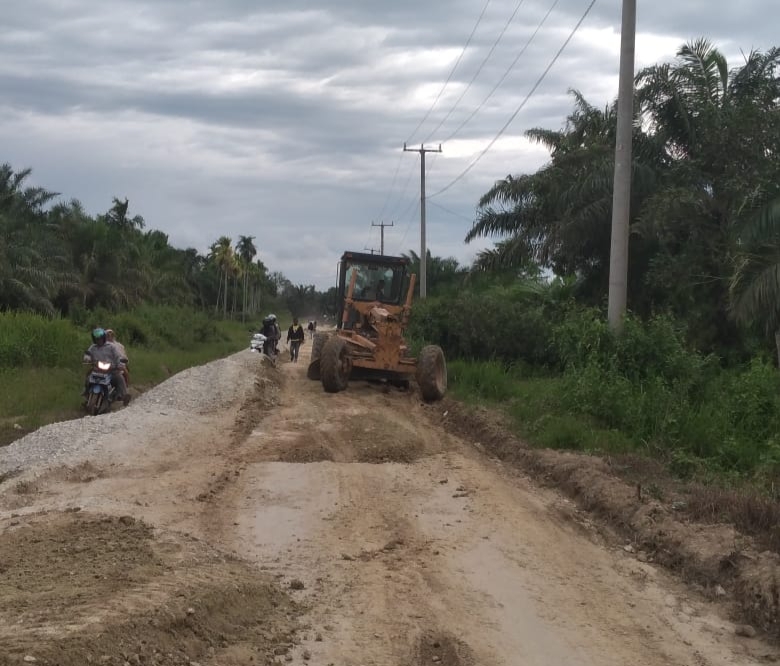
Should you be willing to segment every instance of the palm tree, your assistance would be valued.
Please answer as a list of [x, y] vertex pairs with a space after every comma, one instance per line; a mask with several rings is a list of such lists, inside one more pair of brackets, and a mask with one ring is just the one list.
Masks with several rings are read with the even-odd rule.
[[749, 326], [756, 325], [761, 326], [765, 332], [774, 335], [778, 364], [780, 368], [780, 197], [768, 204], [749, 220], [742, 231], [741, 238], [743, 248], [738, 259], [735, 273], [730, 284], [731, 304], [731, 311], [739, 323]]
[[[538, 264], [561, 275], [578, 274], [585, 276], [583, 284], [590, 284], [594, 297], [606, 290], [609, 261], [614, 150], [617, 116], [615, 103], [603, 109], [594, 108], [578, 91], [573, 90], [574, 108], [567, 118], [565, 127], [558, 131], [535, 128], [527, 131], [525, 136], [549, 149], [552, 161], [534, 174], [509, 175], [496, 183], [479, 201], [476, 220], [466, 237], [466, 243], [480, 237], [492, 237], [498, 241], [494, 249], [480, 254], [478, 268], [501, 270]], [[642, 200], [654, 188], [659, 161], [659, 151], [654, 142], [637, 127], [634, 132], [634, 180], [632, 211], [634, 218]]]
[[[467, 271], [459, 266], [457, 259], [453, 257], [434, 256], [427, 248], [426, 275], [429, 288], [440, 292], [444, 288], [457, 283], [460, 278], [465, 279]], [[401, 255], [409, 260], [408, 272], [419, 275], [420, 269], [420, 257], [413, 249]], [[419, 278], [415, 288], [415, 293], [419, 295]]]
[[750, 53], [741, 67], [730, 70], [724, 56], [709, 41], [702, 39], [681, 46], [673, 63], [649, 67], [637, 75], [637, 98], [643, 121], [663, 147], [668, 165], [656, 193], [646, 201], [642, 211], [641, 234], [657, 242], [657, 255], [646, 279], [666, 297], [668, 305], [692, 322], [692, 330], [700, 331], [699, 345], [706, 346], [731, 341], [736, 334], [728, 309], [730, 284], [742, 221], [762, 204], [780, 193], [780, 110], [780, 80], [776, 74], [780, 59], [780, 49]]
[[244, 322], [247, 308], [247, 293], [249, 274], [250, 274], [249, 267], [257, 254], [257, 250], [254, 244], [255, 236], [250, 236], [240, 235], [236, 247], [237, 253], [242, 264], [243, 280], [243, 293], [242, 322]]
[[137, 215], [132, 218], [128, 217], [129, 202], [127, 198], [123, 201], [118, 200], [115, 196], [112, 200], [113, 204], [111, 209], [101, 218], [108, 224], [122, 230], [141, 229], [145, 226], [145, 222], [142, 216]]
[[220, 280], [220, 284], [217, 296], [216, 311], [218, 311], [219, 307], [220, 294], [223, 294], [223, 317], [227, 318], [228, 283], [229, 275], [232, 268], [233, 256], [234, 256], [231, 237], [222, 236], [211, 246], [209, 256], [211, 260], [215, 262], [224, 279], [224, 291], [222, 288], [222, 280]]
[[73, 283], [73, 273], [69, 268], [68, 259], [56, 230], [49, 222], [49, 215], [43, 207], [58, 195], [42, 188], [24, 186], [31, 172], [30, 168], [14, 173], [9, 164], [0, 165], [0, 308], [28, 309], [50, 314], [55, 310], [52, 301], [62, 286]]

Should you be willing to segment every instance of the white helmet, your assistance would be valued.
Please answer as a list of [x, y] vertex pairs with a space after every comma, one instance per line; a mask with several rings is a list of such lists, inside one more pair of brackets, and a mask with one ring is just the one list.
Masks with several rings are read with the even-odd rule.
[[273, 321], [276, 321], [277, 319], [276, 315], [274, 314], [269, 314], [267, 318]]

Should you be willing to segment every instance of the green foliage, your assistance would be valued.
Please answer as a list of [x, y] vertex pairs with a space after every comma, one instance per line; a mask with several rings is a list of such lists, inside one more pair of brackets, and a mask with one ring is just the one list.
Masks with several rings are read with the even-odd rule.
[[216, 320], [204, 312], [182, 307], [164, 306], [142, 306], [132, 311], [113, 314], [101, 310], [92, 314], [92, 320], [94, 324], [114, 329], [119, 340], [127, 346], [166, 347], [188, 350], [205, 343], [223, 340], [224, 336], [218, 328]]
[[[734, 314], [748, 327], [757, 323], [776, 331], [779, 275], [776, 224], [765, 224], [769, 218], [777, 218], [777, 208], [765, 208], [753, 224], [760, 232], [758, 245], [746, 244], [744, 222], [780, 194], [780, 123], [780, 48], [750, 52], [737, 68], [729, 69], [725, 57], [708, 40], [700, 39], [682, 46], [673, 62], [650, 66], [638, 74], [632, 158], [631, 236], [628, 279], [629, 305], [637, 313], [668, 312], [687, 324], [687, 334], [696, 347], [721, 354], [750, 352], [746, 334], [734, 324]], [[479, 201], [476, 220], [465, 241], [481, 237], [495, 238], [496, 247], [480, 253], [476, 264], [486, 270], [517, 268], [534, 261], [558, 275], [579, 275], [577, 295], [581, 303], [602, 304], [608, 289], [612, 191], [616, 121], [616, 103], [599, 110], [588, 103], [580, 93], [573, 91], [574, 104], [562, 130], [532, 129], [526, 135], [549, 149], [550, 162], [532, 174], [509, 175], [497, 182]]]
[[[78, 417], [82, 414], [80, 392], [85, 373], [80, 365], [81, 354], [89, 343], [89, 326], [76, 326], [65, 320], [48, 320], [37, 315], [0, 313], [0, 394], [0, 446], [20, 435], [12, 426], [16, 424], [27, 430], [57, 420]], [[183, 337], [189, 346], [185, 349], [176, 345], [177, 338], [173, 335], [174, 345], [167, 344], [161, 336], [158, 343], [147, 346], [127, 345], [131, 361], [131, 389], [145, 389], [169, 377], [172, 373], [222, 357], [247, 347], [249, 327], [236, 322], [213, 322], [214, 329], [206, 341], [192, 345]], [[166, 320], [163, 313], [154, 324], [148, 321], [154, 314], [154, 308], [148, 308], [136, 317], [145, 335], [153, 336], [161, 327], [184, 335], [188, 322], [198, 321], [199, 314], [189, 319], [184, 309], [166, 313], [172, 319], [177, 312], [182, 318], [177, 328], [170, 328], [173, 319]], [[12, 357], [12, 365], [7, 365], [4, 356], [9, 348], [8, 341], [11, 349], [26, 350], [21, 361], [18, 353]]]
[[4, 369], [23, 366], [67, 367], [77, 363], [84, 348], [83, 338], [69, 321], [61, 319], [54, 319], [27, 313], [0, 312], [0, 369]]
[[223, 236], [214, 243], [208, 256], [202, 256], [194, 248], [180, 249], [172, 247], [166, 234], [158, 230], [147, 230], [143, 217], [131, 214], [129, 200], [113, 198], [111, 208], [104, 214], [90, 217], [77, 200], [53, 203], [58, 195], [40, 188], [25, 186], [30, 169], [14, 172], [9, 164], [0, 165], [0, 310], [26, 310], [50, 315], [59, 314], [80, 320], [86, 312], [102, 309], [112, 312], [132, 310], [146, 304], [195, 307], [221, 312], [223, 318], [245, 319], [258, 313], [269, 298], [276, 295], [276, 287], [262, 262], [256, 259], [257, 249], [252, 236], [240, 236], [234, 247], [232, 238]]
[[761, 465], [761, 453], [773, 442], [780, 427], [780, 376], [770, 364], [758, 359], [743, 368], [721, 369], [713, 358], [687, 350], [681, 333], [668, 318], [655, 318], [644, 324], [634, 319], [627, 320], [623, 335], [615, 339], [603, 323], [585, 311], [567, 320], [556, 330], [559, 349], [566, 361], [561, 386], [568, 410], [584, 415], [604, 427], [624, 432], [637, 442], [644, 442], [663, 451], [678, 472], [685, 473], [697, 465], [742, 474], [753, 473]]
[[448, 363], [448, 377], [454, 386], [456, 395], [472, 399], [477, 398], [492, 401], [502, 401], [510, 399], [515, 393], [515, 377], [502, 365], [494, 361], [472, 363], [456, 360]]
[[[571, 305], [565, 291], [557, 292], [548, 285], [525, 283], [463, 291], [454, 297], [428, 299], [413, 315], [415, 339], [441, 344], [446, 350], [452, 391], [458, 398], [504, 405], [528, 440], [542, 446], [604, 452], [647, 451], [664, 458], [675, 472], [683, 476], [712, 474], [758, 478], [780, 468], [780, 375], [770, 363], [757, 356], [750, 364], [723, 367], [716, 357], [691, 350], [685, 340], [684, 327], [665, 315], [643, 320], [628, 316], [621, 335], [615, 337], [599, 310]], [[481, 326], [484, 321], [496, 322], [497, 328]]]
[[429, 298], [422, 302], [415, 302], [410, 327], [410, 337], [424, 340], [441, 345], [447, 356], [475, 360], [496, 360], [508, 365], [523, 363], [534, 366], [550, 366], [558, 362], [551, 344], [552, 336], [552, 316], [563, 307], [546, 299], [543, 287], [541, 292], [530, 288], [524, 283], [517, 283], [511, 286], [493, 286], [482, 291], [462, 290], [451, 297]]
[[[187, 308], [145, 306], [132, 311], [116, 314], [100, 311], [85, 314], [79, 323], [27, 313], [0, 312], [0, 369], [23, 367], [72, 367], [79, 363], [82, 353], [91, 344], [90, 331], [97, 326], [113, 328], [133, 359], [138, 349], [144, 347], [154, 350], [194, 350], [206, 344], [227, 342], [230, 338], [223, 327], [203, 312]], [[240, 327], [243, 335], [247, 334], [245, 327]]]

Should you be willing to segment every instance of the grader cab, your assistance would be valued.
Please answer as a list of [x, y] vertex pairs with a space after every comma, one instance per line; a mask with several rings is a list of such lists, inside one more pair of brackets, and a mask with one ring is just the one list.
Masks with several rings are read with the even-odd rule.
[[321, 381], [325, 391], [334, 393], [346, 389], [350, 378], [373, 379], [408, 388], [412, 376], [417, 380], [423, 400], [428, 401], [440, 400], [445, 394], [447, 383], [447, 371], [443, 352], [440, 347], [433, 345], [424, 347], [417, 358], [412, 357], [403, 336], [410, 318], [416, 275], [407, 275], [408, 261], [405, 257], [395, 257], [352, 252], [344, 252], [339, 265], [337, 328], [335, 332], [317, 332], [313, 337], [311, 359], [307, 374], [310, 379]]

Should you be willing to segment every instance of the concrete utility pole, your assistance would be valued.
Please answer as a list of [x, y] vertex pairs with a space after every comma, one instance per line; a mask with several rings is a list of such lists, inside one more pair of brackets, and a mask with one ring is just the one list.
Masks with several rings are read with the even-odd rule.
[[377, 250], [374, 248], [364, 247], [364, 250], [369, 251], [372, 256]]
[[425, 154], [428, 152], [442, 152], [441, 143], [437, 149], [426, 149], [423, 145], [418, 149], [413, 149], [407, 148], [406, 143], [404, 143], [403, 151], [420, 153], [421, 159], [421, 194], [420, 198], [421, 206], [420, 214], [421, 218], [420, 228], [421, 238], [420, 267], [420, 297], [425, 298], [427, 294], [426, 266], [427, 260], [427, 256], [425, 226], [426, 219], [425, 196]]
[[383, 222], [376, 224], [372, 222], [372, 227], [380, 227], [380, 254], [384, 256], [384, 228], [388, 226], [391, 227], [395, 224], [392, 222], [388, 224]]
[[636, 0], [623, 0], [622, 15], [617, 128], [616, 136], [611, 237], [608, 303], [608, 320], [611, 330], [619, 332], [622, 328], [623, 318], [626, 312], [627, 292], [629, 229], [631, 194], [634, 73], [636, 15]]

